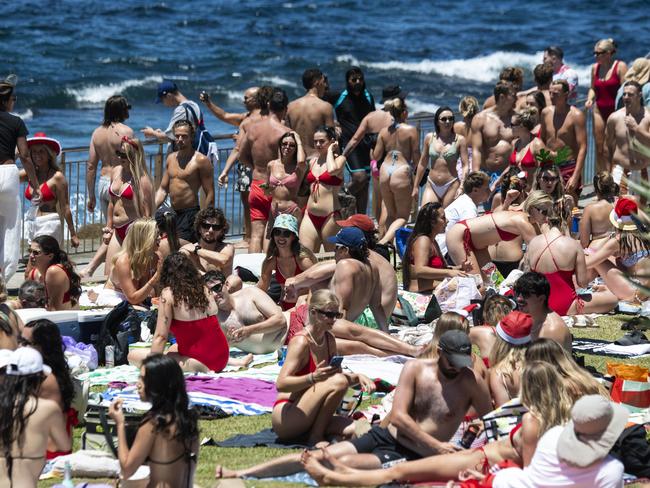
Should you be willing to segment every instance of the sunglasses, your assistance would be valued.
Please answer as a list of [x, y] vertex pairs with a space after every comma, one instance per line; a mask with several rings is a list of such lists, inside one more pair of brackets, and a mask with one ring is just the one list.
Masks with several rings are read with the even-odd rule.
[[543, 182], [551, 183], [556, 182], [558, 179], [558, 177], [548, 176], [542, 176], [541, 178]]
[[335, 246], [335, 250], [348, 249], [348, 247], [340, 244], [336, 244]]
[[540, 208], [536, 208], [536, 210], [540, 213], [545, 216], [548, 216], [549, 213], [549, 209], [545, 208], [541, 209]]
[[321, 315], [330, 319], [338, 319], [342, 318], [343, 314], [340, 312], [336, 311], [336, 312], [332, 311], [328, 311], [320, 309], [314, 309], [317, 313], [321, 314]]
[[452, 122], [454, 121], [454, 117], [441, 117], [439, 120], [439, 121], [444, 122]]
[[282, 147], [295, 148], [298, 146], [294, 143], [288, 142], [283, 142], [281, 145]]
[[125, 159], [127, 158], [127, 154], [125, 152], [117, 150], [115, 153], [117, 157], [121, 159]]
[[608, 51], [595, 51], [593, 52], [594, 56], [599, 56], [606, 53]]
[[223, 225], [219, 224], [202, 223], [200, 227], [204, 230], [209, 230], [211, 229], [215, 231], [219, 231], [219, 230], [223, 229]]
[[273, 229], [273, 235], [277, 237], [286, 238], [287, 238], [294, 234], [293, 232], [287, 229], [275, 228], [277, 229]]
[[42, 252], [42, 251], [31, 249], [29, 249], [28, 254], [31, 255], [37, 256], [43, 253]]
[[210, 288], [211, 291], [215, 293], [219, 293], [222, 291], [224, 283], [217, 283]]

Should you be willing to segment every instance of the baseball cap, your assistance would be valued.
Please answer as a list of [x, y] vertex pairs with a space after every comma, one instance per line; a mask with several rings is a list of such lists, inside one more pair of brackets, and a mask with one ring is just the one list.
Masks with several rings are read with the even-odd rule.
[[164, 96], [171, 92], [174, 92], [178, 90], [177, 85], [173, 82], [169, 80], [163, 80], [158, 86], [157, 94], [157, 98], [154, 103], [161, 103]]
[[298, 236], [298, 222], [296, 218], [292, 215], [288, 214], [281, 214], [276, 217], [273, 225], [273, 229], [283, 229], [288, 230]]
[[532, 316], [519, 311], [512, 311], [499, 322], [496, 327], [496, 332], [499, 337], [510, 344], [516, 345], [520, 345], [528, 343], [532, 341], [531, 331], [533, 324]]
[[13, 352], [13, 357], [11, 362], [7, 367], [6, 374], [13, 375], [28, 375], [40, 373], [47, 375], [51, 374], [51, 368], [43, 363], [42, 355], [36, 349], [29, 347], [20, 347]]
[[365, 232], [372, 232], [375, 230], [375, 226], [373, 220], [365, 214], [355, 214], [344, 220], [337, 220], [336, 224], [343, 228], [346, 227], [356, 227], [360, 229]]
[[458, 368], [472, 368], [471, 350], [472, 348], [470, 340], [467, 334], [460, 330], [449, 330], [442, 334], [438, 342], [438, 346], [445, 355], [453, 367]]
[[605, 458], [625, 428], [629, 414], [625, 407], [614, 403], [600, 395], [586, 395], [576, 401], [571, 412], [571, 419], [566, 425], [560, 435], [557, 446], [557, 455], [560, 460], [577, 467], [586, 467], [601, 459]]
[[350, 248], [356, 248], [360, 247], [364, 244], [366, 244], [366, 240], [362, 230], [356, 227], [343, 227], [335, 236], [327, 238], [330, 243], [338, 244]]

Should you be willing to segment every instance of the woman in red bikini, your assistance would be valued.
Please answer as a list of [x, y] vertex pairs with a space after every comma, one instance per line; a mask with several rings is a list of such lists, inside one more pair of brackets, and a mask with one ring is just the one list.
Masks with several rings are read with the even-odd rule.
[[269, 233], [273, 228], [273, 221], [279, 214], [288, 214], [294, 216], [299, 222], [302, 218], [302, 212], [298, 204], [298, 192], [306, 172], [305, 153], [299, 136], [295, 131], [284, 133], [279, 142], [279, 159], [268, 162], [267, 169], [267, 179], [266, 183], [268, 190], [272, 197], [270, 218], [267, 224]]
[[569, 419], [571, 403], [562, 386], [562, 381], [551, 365], [539, 362], [534, 362], [525, 368], [521, 402], [530, 410], [522, 417], [522, 422], [506, 437], [478, 448], [461, 450], [450, 454], [440, 454], [414, 461], [402, 462], [386, 468], [369, 470], [351, 468], [330, 457], [324, 459], [332, 465], [332, 469], [326, 467], [307, 451], [303, 458], [306, 471], [321, 485], [352, 486], [370, 486], [388, 484], [395, 482], [402, 484], [438, 482], [465, 478], [468, 473], [482, 479], [489, 474], [489, 468], [507, 462], [519, 466], [526, 466], [530, 461], [538, 440], [545, 431], [556, 425], [561, 425]]
[[599, 163], [604, 156], [604, 144], [606, 123], [608, 118], [615, 110], [616, 95], [623, 81], [628, 68], [625, 62], [613, 59], [616, 52], [616, 44], [612, 38], [599, 40], [594, 47], [594, 56], [596, 61], [591, 68], [591, 83], [585, 104], [586, 109], [593, 109], [594, 125], [594, 132]]
[[314, 145], [319, 153], [318, 157], [311, 160], [306, 178], [310, 186], [310, 194], [306, 209], [306, 217], [302, 220], [300, 228], [300, 242], [306, 247], [314, 252], [319, 252], [322, 243], [326, 251], [333, 251], [335, 246], [326, 239], [335, 235], [339, 228], [335, 221], [340, 217], [340, 205], [338, 197], [338, 192], [343, 182], [343, 173], [345, 162], [345, 158], [339, 154], [339, 149], [334, 128], [327, 126], [319, 126], [314, 135]]
[[32, 269], [27, 279], [41, 281], [45, 286], [48, 310], [69, 310], [75, 306], [81, 293], [80, 278], [75, 272], [66, 252], [61, 250], [56, 239], [50, 236], [38, 236], [30, 243], [29, 252], [29, 258]]
[[[61, 222], [62, 217], [66, 222], [70, 233], [70, 244], [75, 248], [79, 246], [80, 242], [75, 231], [75, 227], [69, 204], [68, 183], [64, 174], [55, 162], [61, 151], [61, 145], [57, 140], [47, 137], [44, 132], [37, 132], [33, 138], [27, 139], [27, 144], [30, 150], [30, 155], [35, 167], [40, 189], [40, 201], [34, 204], [35, 215], [33, 219], [26, 219], [26, 234], [29, 240], [39, 235], [49, 235], [55, 238], [62, 247], [64, 238]], [[26, 199], [31, 201], [33, 193], [32, 188], [28, 183], [24, 193]], [[24, 169], [20, 171], [21, 181], [27, 181], [27, 173]], [[57, 203], [60, 212], [57, 211]]]
[[[227, 339], [222, 331], [217, 318], [218, 308], [213, 296], [205, 285], [197, 269], [189, 258], [178, 251], [164, 259], [160, 281], [163, 288], [160, 298], [158, 318], [151, 348], [149, 354], [163, 353], [170, 332], [174, 334], [177, 343], [167, 350], [166, 354], [175, 359], [184, 371], [197, 372], [221, 372], [228, 362], [229, 350]], [[129, 362], [137, 364], [142, 359], [132, 352], [129, 356]]]
[[447, 265], [435, 239], [436, 235], [444, 233], [446, 225], [446, 220], [444, 210], [439, 202], [431, 202], [421, 207], [418, 213], [412, 234], [409, 236], [404, 254], [403, 262], [411, 264], [403, 267], [403, 288], [412, 292], [430, 292], [446, 277], [464, 276], [468, 275], [458, 267], [451, 267]]
[[488, 247], [502, 241], [509, 241], [521, 236], [526, 244], [540, 232], [539, 227], [546, 221], [546, 217], [552, 206], [552, 202], [549, 196], [540, 191], [533, 191], [524, 202], [523, 211], [499, 211], [457, 223], [447, 232], [447, 243], [449, 254], [454, 263], [468, 266], [472, 273], [479, 274], [481, 268], [490, 261]]
[[110, 276], [112, 259], [122, 244], [129, 228], [136, 219], [143, 217], [152, 217], [154, 204], [153, 195], [153, 184], [146, 167], [143, 145], [137, 138], [129, 138], [125, 136], [122, 139], [121, 148], [115, 152], [120, 162], [113, 167], [108, 191], [110, 198], [107, 213], [107, 225], [103, 230], [103, 238], [108, 247], [106, 258], [105, 273]]
[[276, 384], [278, 396], [273, 408], [272, 417], [272, 427], [277, 436], [284, 440], [295, 439], [306, 435], [309, 445], [325, 440], [327, 436], [351, 437], [354, 432], [354, 425], [352, 419], [334, 414], [349, 386], [358, 383], [362, 386], [362, 391], [371, 392], [375, 389], [374, 383], [363, 375], [343, 373], [340, 366], [334, 367], [329, 365], [332, 358], [337, 355], [336, 344], [331, 328], [336, 320], [341, 317], [339, 301], [330, 290], [317, 290], [311, 296], [309, 303], [308, 321], [302, 332], [295, 335], [289, 343], [286, 358], [278, 377]]
[[606, 313], [614, 308], [618, 300], [610, 291], [593, 292], [588, 301], [583, 300], [576, 292], [574, 281], [580, 286], [586, 286], [590, 281], [583, 249], [579, 242], [572, 238], [567, 236], [560, 230], [561, 224], [561, 218], [557, 211], [551, 211], [548, 217], [549, 230], [531, 240], [528, 245], [526, 259], [530, 265], [530, 269], [544, 275], [552, 286], [548, 305], [550, 309], [562, 316], [586, 313]]
[[537, 109], [533, 108], [524, 108], [513, 115], [511, 119], [511, 124], [514, 138], [513, 145], [513, 150], [510, 156], [509, 161], [510, 165], [517, 167], [521, 170], [526, 172], [529, 176], [526, 180], [528, 183], [527, 190], [530, 190], [532, 186], [534, 173], [539, 164], [535, 158], [545, 146], [542, 140], [534, 135], [532, 132], [538, 123], [539, 117]]
[[[261, 276], [257, 287], [266, 292], [270, 286], [272, 272], [277, 282], [283, 287], [286, 279], [297, 275], [316, 264], [317, 260], [311, 251], [305, 248], [300, 244], [298, 236], [298, 222], [294, 216], [286, 214], [280, 214], [275, 219], [266, 257], [262, 265]], [[291, 301], [286, 301], [283, 297], [279, 304], [284, 311], [289, 310], [297, 304]]]
[[562, 220], [562, 230], [568, 230], [569, 223], [575, 203], [574, 198], [569, 194], [565, 193], [561, 172], [560, 168], [556, 165], [547, 163], [541, 166], [536, 175], [533, 189], [542, 191], [550, 196], [553, 201], [555, 211], [559, 213]]

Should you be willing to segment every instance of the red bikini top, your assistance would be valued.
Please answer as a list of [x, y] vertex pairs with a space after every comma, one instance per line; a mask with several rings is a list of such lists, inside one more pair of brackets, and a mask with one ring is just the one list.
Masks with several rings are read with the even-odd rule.
[[125, 188], [121, 190], [120, 194], [115, 193], [110, 185], [108, 190], [109, 194], [117, 198], [124, 198], [130, 200], [134, 199], [134, 192], [132, 187], [130, 183], [127, 183]]
[[[445, 263], [443, 259], [439, 256], [437, 255], [432, 255], [429, 260], [428, 264], [428, 268], [429, 267], [437, 269], [444, 269], [445, 267]], [[411, 264], [415, 264], [412, 262], [414, 261], [412, 256], [411, 259]]]
[[[51, 189], [47, 184], [47, 182], [44, 182], [39, 189], [41, 196], [41, 201], [44, 202], [54, 201], [56, 198], [55, 194], [53, 193]], [[33, 197], [33, 193], [30, 185], [27, 185], [24, 195], [25, 195], [25, 198], [31, 201]]]
[[320, 184], [323, 184], [331, 186], [339, 186], [343, 183], [343, 179], [337, 176], [331, 175], [327, 170], [317, 176], [313, 174], [312, 169], [317, 163], [317, 159], [312, 166], [307, 174], [306, 178], [308, 183], [317, 186]]
[[521, 161], [517, 162], [517, 150], [514, 148], [510, 156], [509, 161], [511, 165], [515, 165], [519, 164], [523, 167], [530, 168], [536, 168], [536, 162], [534, 157], [532, 154], [530, 146], [525, 153]]

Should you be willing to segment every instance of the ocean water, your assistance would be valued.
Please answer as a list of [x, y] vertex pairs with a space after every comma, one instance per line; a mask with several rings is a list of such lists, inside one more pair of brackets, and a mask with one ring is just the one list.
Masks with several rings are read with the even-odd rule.
[[[240, 111], [244, 89], [252, 85], [269, 84], [284, 88], [291, 99], [302, 96], [301, 76], [304, 69], [318, 65], [329, 77], [333, 90], [344, 86], [344, 73], [352, 63], [363, 68], [369, 90], [379, 99], [382, 85], [398, 84], [409, 92], [408, 102], [411, 113], [434, 110], [443, 104], [456, 108], [461, 97], [470, 94], [482, 100], [489, 95], [502, 67], [514, 65], [526, 68], [525, 87], [533, 85], [531, 69], [542, 60], [542, 50], [551, 43], [563, 47], [566, 62], [580, 73], [580, 93], [586, 94], [595, 41], [610, 36], [618, 41], [618, 57], [629, 62], [650, 52], [650, 8], [647, 0], [603, 1], [545, 0], [524, 4], [516, 0], [485, 1], [407, 1], [315, 0], [285, 2], [193, 0], [157, 2], [129, 0], [119, 2], [59, 0], [4, 2], [6, 13], [0, 23], [0, 76], [13, 72], [19, 76], [17, 112], [23, 116], [31, 132], [44, 131], [68, 147], [87, 145], [94, 128], [101, 123], [104, 100], [114, 94], [123, 93], [133, 106], [128, 124], [137, 131], [147, 125], [165, 128], [172, 110], [154, 103], [157, 85], [164, 77], [175, 80], [183, 94], [196, 100], [201, 89], [208, 90], [216, 103], [232, 111]], [[206, 124], [212, 133], [226, 133], [232, 130], [207, 113]]]

